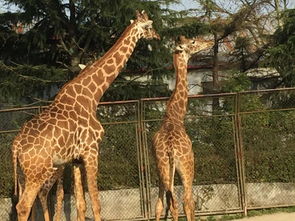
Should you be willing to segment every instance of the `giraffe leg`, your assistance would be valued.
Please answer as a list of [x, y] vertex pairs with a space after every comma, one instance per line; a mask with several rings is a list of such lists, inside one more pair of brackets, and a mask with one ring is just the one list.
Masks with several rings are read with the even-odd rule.
[[[25, 184], [24, 176], [20, 170], [18, 173], [19, 174], [18, 181], [18, 195], [19, 199], [20, 199], [22, 195], [24, 190]], [[29, 215], [29, 217], [30, 221], [35, 221], [36, 219], [36, 214], [37, 208], [36, 201], [34, 201], [31, 211]]]
[[179, 167], [177, 169], [181, 178], [184, 190], [184, 211], [186, 215], [188, 221], [192, 221], [195, 220], [195, 204], [193, 199], [192, 188], [193, 181], [194, 177], [194, 163], [193, 156], [192, 153], [190, 158], [186, 161], [182, 162], [179, 163]]
[[195, 218], [195, 212], [194, 214], [195, 208], [195, 204], [192, 195], [192, 186], [193, 185], [189, 184], [190, 185], [184, 184], [184, 210], [188, 221], [193, 221]]
[[18, 221], [27, 221], [30, 214], [31, 209], [33, 204], [40, 189], [42, 185], [42, 182], [38, 183], [35, 183], [30, 180], [26, 180], [25, 185], [25, 187], [21, 197], [17, 205], [16, 204], [16, 208], [18, 215]]
[[86, 174], [87, 178], [88, 190], [89, 192], [92, 205], [93, 214], [94, 218], [95, 221], [99, 221], [101, 220], [100, 213], [100, 206], [99, 193], [97, 183], [98, 163], [98, 153], [94, 154], [93, 153], [89, 153], [84, 159]]
[[[63, 174], [63, 171], [64, 167], [59, 167], [54, 173], [45, 183], [38, 194], [38, 196], [40, 200], [42, 206], [44, 218], [45, 221], [50, 221], [50, 217], [48, 207], [48, 194], [52, 187], [56, 182], [58, 179], [58, 186], [59, 184], [59, 179], [61, 179]], [[58, 189], [57, 192], [56, 194], [58, 194]], [[59, 203], [58, 201], [57, 204]], [[58, 212], [60, 212], [59, 210]], [[61, 205], [61, 202], [60, 203]]]
[[84, 194], [82, 182], [81, 170], [79, 166], [78, 165], [74, 165], [74, 191], [76, 200], [77, 216], [77, 221], [85, 221], [85, 217], [86, 205], [84, 197]]
[[161, 202], [163, 205], [163, 200], [162, 203], [160, 197], [161, 191], [162, 188], [164, 193], [166, 190], [167, 208], [165, 216], [167, 217], [168, 215], [168, 210], [170, 210], [173, 220], [176, 221], [178, 220], [178, 207], [175, 195], [173, 190], [174, 182], [174, 168], [170, 168], [171, 164], [170, 166], [169, 160], [167, 155], [166, 161], [165, 159], [158, 159], [157, 162], [157, 166], [159, 177], [161, 181], [161, 185], [159, 188], [159, 197], [156, 206], [156, 218], [157, 216], [159, 220], [161, 215], [161, 213], [157, 211], [160, 210], [161, 206]]
[[[44, 218], [45, 221], [50, 221], [50, 218], [48, 209], [47, 198], [49, 190], [46, 188], [42, 187], [39, 193], [38, 192], [38, 196], [42, 206]], [[36, 204], [36, 202], [35, 202], [32, 210], [34, 211], [34, 208]]]
[[194, 209], [195, 211], [195, 204], [192, 195], [192, 185], [190, 181], [185, 180], [184, 182], [183, 180], [184, 194], [184, 203], [183, 208], [186, 215], [188, 221], [193, 221], [195, 218]]
[[164, 207], [163, 199], [164, 197], [164, 189], [163, 185], [160, 185], [159, 189], [158, 200], [157, 200], [155, 212], [156, 212], [156, 221], [159, 221]]
[[178, 207], [175, 194], [174, 194], [173, 190], [170, 190], [166, 192], [167, 204], [167, 205], [170, 210], [172, 217], [173, 220], [176, 221], [178, 220]]
[[62, 220], [61, 219], [61, 214], [63, 203], [64, 196], [63, 181], [63, 169], [60, 175], [57, 182], [56, 199], [55, 212], [53, 220], [56, 221]]

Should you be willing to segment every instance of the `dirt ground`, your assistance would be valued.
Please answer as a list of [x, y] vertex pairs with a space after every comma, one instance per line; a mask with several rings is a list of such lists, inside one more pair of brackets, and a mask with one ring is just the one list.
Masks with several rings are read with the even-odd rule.
[[252, 217], [239, 219], [235, 219], [234, 221], [295, 221], [295, 213], [274, 213], [276, 214], [271, 214], [259, 216]]

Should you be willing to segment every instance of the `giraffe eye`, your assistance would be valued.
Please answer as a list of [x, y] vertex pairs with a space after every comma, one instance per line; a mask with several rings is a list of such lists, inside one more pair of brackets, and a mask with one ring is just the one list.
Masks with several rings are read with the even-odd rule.
[[195, 44], [195, 41], [193, 41], [192, 44]]

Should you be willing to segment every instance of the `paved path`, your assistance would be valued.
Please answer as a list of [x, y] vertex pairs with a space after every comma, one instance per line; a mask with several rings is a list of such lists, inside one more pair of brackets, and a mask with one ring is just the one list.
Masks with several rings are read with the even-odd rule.
[[234, 221], [295, 221], [295, 213], [276, 213], [274, 214], [273, 214], [258, 216], [239, 219], [235, 219]]

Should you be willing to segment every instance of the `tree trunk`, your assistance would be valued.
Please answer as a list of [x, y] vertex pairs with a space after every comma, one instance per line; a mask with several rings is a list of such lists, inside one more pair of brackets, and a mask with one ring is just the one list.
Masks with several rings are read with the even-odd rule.
[[[214, 41], [215, 43], [213, 49], [213, 60], [212, 75], [213, 91], [211, 91], [215, 94], [220, 92], [219, 83], [219, 65], [218, 54], [219, 50], [218, 39], [217, 33], [214, 33]], [[217, 111], [219, 108], [219, 98], [217, 97], [215, 98], [213, 98], [212, 109], [213, 113]]]
[[218, 73], [219, 69], [218, 64], [218, 55], [219, 47], [218, 42], [217, 35], [218, 34], [214, 33], [214, 44], [215, 42], [213, 49], [213, 65], [212, 70], [213, 86], [213, 92], [215, 93], [219, 91], [219, 82]]

